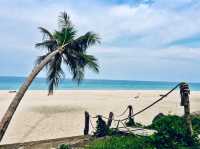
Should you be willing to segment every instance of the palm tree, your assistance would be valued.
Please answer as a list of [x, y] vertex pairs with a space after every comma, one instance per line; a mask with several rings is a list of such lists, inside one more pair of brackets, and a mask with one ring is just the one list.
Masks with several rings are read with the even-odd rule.
[[39, 27], [39, 29], [43, 35], [43, 41], [34, 45], [38, 48], [43, 48], [47, 50], [45, 54], [41, 56], [39, 56], [36, 62], [36, 65], [32, 71], [18, 91], [15, 96], [2, 119], [0, 123], [0, 141], [1, 141], [6, 130], [20, 102], [28, 88], [34, 79], [41, 70], [46, 66], [47, 72], [47, 78], [49, 86], [48, 91], [48, 95], [53, 94], [53, 90], [57, 87], [60, 81], [64, 76], [64, 72], [61, 66], [63, 63], [67, 66], [69, 70], [72, 75], [72, 80], [76, 81], [79, 84], [82, 79], [84, 78], [84, 74], [85, 68], [89, 68], [95, 72], [99, 72], [99, 67], [97, 63], [97, 59], [92, 55], [87, 54], [87, 48], [100, 42], [99, 38], [96, 34], [92, 32], [88, 32], [85, 34], [77, 38], [76, 37], [77, 32], [71, 22], [69, 17], [65, 11], [59, 17], [59, 25], [58, 30], [56, 30], [52, 33], [43, 27]]

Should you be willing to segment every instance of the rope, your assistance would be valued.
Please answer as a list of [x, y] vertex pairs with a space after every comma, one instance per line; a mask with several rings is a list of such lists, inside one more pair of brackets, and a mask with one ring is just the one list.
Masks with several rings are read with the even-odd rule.
[[[93, 130], [92, 129], [93, 134], [96, 130], [96, 129], [93, 124], [90, 118], [89, 119], [90, 125], [91, 125]], [[90, 115], [89, 116], [92, 118]]]
[[122, 125], [123, 125], [125, 129], [128, 129], [127, 130], [130, 134], [135, 135], [130, 129], [126, 127], [126, 125], [121, 121], [120, 121]]
[[120, 120], [116, 122], [118, 123], [117, 124], [116, 129], [120, 128], [119, 127]]
[[121, 117], [122, 116], [127, 112], [128, 108], [128, 106], [120, 115], [116, 115], [116, 117]]
[[[132, 115], [131, 117], [133, 117], [145, 111], [145, 110], [149, 109], [151, 107], [154, 105], [165, 98], [165, 97], [167, 97], [171, 92], [173, 92], [177, 87], [179, 87], [181, 83], [178, 84], [173, 88], [172, 89], [160, 98], [145, 108]], [[121, 119], [121, 121], [127, 120], [128, 118]], [[131, 118], [129, 117], [129, 118]]]
[[95, 128], [90, 118], [89, 120], [91, 125], [94, 130], [95, 130]]
[[[127, 108], [119, 115], [113, 115], [116, 117], [120, 117], [124, 115], [125, 115], [125, 114], [128, 110], [129, 109], [127, 105]], [[101, 115], [98, 116], [104, 117], [102, 118], [109, 120], [107, 119], [111, 119], [109, 118], [108, 117]], [[92, 118], [97, 118], [98, 115], [91, 117]], [[114, 121], [120, 121], [113, 118], [112, 119]]]

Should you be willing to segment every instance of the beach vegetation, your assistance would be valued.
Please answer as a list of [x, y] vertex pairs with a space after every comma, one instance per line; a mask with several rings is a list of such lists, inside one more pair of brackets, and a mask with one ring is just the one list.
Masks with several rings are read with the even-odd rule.
[[86, 148], [87, 149], [154, 149], [154, 147], [146, 137], [138, 137], [130, 135], [131, 136], [124, 136], [116, 135], [118, 136], [113, 136], [101, 139], [97, 139], [89, 144]]
[[70, 145], [66, 144], [62, 144], [57, 148], [60, 149], [70, 149]]
[[200, 115], [192, 115], [191, 118], [192, 123], [192, 127], [195, 133], [198, 133], [196, 134], [200, 135]]
[[153, 134], [155, 135], [150, 136], [152, 140], [151, 142], [157, 147], [155, 148], [182, 148], [195, 148], [200, 147], [199, 141], [197, 136], [197, 132], [195, 130], [192, 136], [189, 135], [187, 128], [186, 120], [182, 117], [177, 116], [173, 115], [169, 115], [165, 116], [161, 116], [160, 118], [155, 119], [151, 125], [148, 127], [155, 130], [157, 130], [157, 133]]
[[200, 117], [198, 116], [193, 116], [191, 117], [194, 131], [192, 136], [188, 134], [188, 131], [186, 126], [186, 122], [184, 118], [185, 117], [181, 117], [173, 115], [166, 115], [160, 114], [160, 115], [154, 118], [151, 125], [144, 127], [146, 128], [153, 129], [157, 131], [155, 134], [149, 136], [145, 136], [129, 135], [121, 133], [115, 131], [115, 133], [109, 134], [110, 136], [98, 139], [97, 139], [89, 144], [86, 148], [87, 149], [200, 149], [200, 144], [198, 136], [200, 133], [199, 134], [200, 128]]

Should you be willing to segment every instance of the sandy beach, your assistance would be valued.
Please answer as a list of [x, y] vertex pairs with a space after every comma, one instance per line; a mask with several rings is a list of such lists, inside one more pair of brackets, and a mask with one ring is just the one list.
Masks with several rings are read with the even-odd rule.
[[[1, 143], [1, 144], [10, 143], [30, 141], [36, 140], [47, 139], [71, 136], [82, 135], [84, 126], [84, 111], [87, 110], [90, 114], [94, 115], [98, 114], [102, 114], [107, 116], [110, 111], [114, 112], [114, 115], [119, 115], [128, 105], [132, 105], [135, 112], [143, 108], [159, 98], [161, 93], [162, 95], [168, 91], [153, 91], [131, 90], [69, 90], [65, 91], [56, 91], [53, 96], [47, 96], [47, 91], [28, 91], [25, 95], [17, 110]], [[154, 116], [161, 112], [167, 114], [172, 114], [183, 115], [183, 107], [180, 106], [180, 96], [178, 91], [176, 91], [156, 105], [150, 109], [139, 115], [135, 117], [135, 121], [145, 124], [150, 124]], [[13, 97], [14, 97], [15, 93], [8, 93], [8, 91], [0, 91], [0, 118], [2, 117], [9, 104]], [[191, 92], [190, 100], [191, 102], [191, 112], [200, 111], [200, 92]], [[93, 120], [93, 124], [95, 124], [95, 120]]]

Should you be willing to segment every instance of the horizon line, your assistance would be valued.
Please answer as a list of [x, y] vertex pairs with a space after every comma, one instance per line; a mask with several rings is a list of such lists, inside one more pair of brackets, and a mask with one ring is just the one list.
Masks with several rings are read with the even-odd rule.
[[[114, 79], [100, 78], [99, 79], [95, 78], [85, 78], [84, 80], [83, 78], [83, 82], [85, 80], [97, 80], [101, 81], [99, 80], [108, 81], [128, 81], [132, 82], [130, 81], [137, 82], [159, 82], [174, 83], [186, 82], [189, 83], [200, 83], [200, 82], [196, 82], [190, 81], [192, 82], [188, 81], [173, 81], [159, 80], [130, 80], [126, 79], [128, 80], [124, 79]], [[3, 75], [1, 76], [0, 74], [0, 77], [11, 77], [22, 78], [26, 78], [26, 76], [15, 76], [7, 75], [9, 76]], [[36, 76], [37, 79], [46, 79], [46, 77], [38, 77]], [[74, 81], [70, 78], [64, 78], [61, 80], [65, 79], [63, 80], [70, 80]]]

